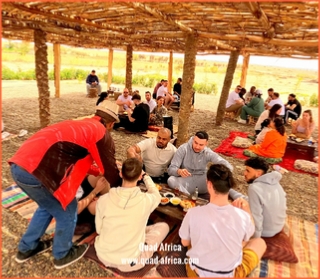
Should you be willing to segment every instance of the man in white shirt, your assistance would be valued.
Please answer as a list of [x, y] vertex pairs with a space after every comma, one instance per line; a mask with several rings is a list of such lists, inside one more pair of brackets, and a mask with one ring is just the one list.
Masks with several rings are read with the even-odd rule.
[[[97, 256], [102, 263], [106, 266], [116, 268], [123, 272], [129, 272], [141, 269], [157, 250], [161, 243], [169, 232], [169, 227], [165, 222], [160, 222], [150, 226], [146, 226], [149, 216], [159, 204], [161, 200], [161, 196], [153, 181], [147, 174], [143, 174], [141, 162], [134, 158], [130, 158], [123, 163], [120, 175], [123, 178], [121, 187], [113, 188], [106, 194], [101, 196], [97, 201], [95, 222], [98, 235], [95, 240], [94, 244]], [[143, 179], [147, 189], [146, 193], [142, 192], [137, 185], [137, 181]]]
[[234, 112], [235, 116], [234, 118], [237, 119], [239, 116], [241, 112], [242, 106], [243, 108], [244, 103], [243, 99], [239, 96], [239, 92], [240, 92], [242, 88], [239, 84], [235, 89], [235, 91], [232, 91], [229, 95], [227, 100], [225, 112]]
[[190, 248], [187, 253], [190, 260], [186, 267], [188, 277], [231, 277], [242, 278], [247, 277], [258, 264], [260, 259], [266, 250], [266, 243], [260, 238], [250, 239], [254, 232], [254, 224], [249, 205], [247, 201], [243, 199], [238, 200], [231, 205], [228, 200], [228, 191], [236, 185], [231, 171], [225, 166], [221, 164], [212, 164], [207, 171], [207, 189], [210, 195], [210, 202], [204, 206], [199, 206], [189, 209], [182, 222], [179, 232], [182, 245]]
[[157, 104], [155, 100], [151, 98], [151, 93], [148, 91], [146, 91], [145, 94], [146, 101], [144, 103], [148, 105], [150, 110], [150, 114], [156, 106]]
[[169, 142], [171, 138], [171, 131], [166, 128], [161, 128], [158, 133], [156, 138], [150, 138], [142, 141], [128, 148], [127, 153], [127, 158], [136, 158], [140, 160], [144, 165], [146, 173], [150, 175], [154, 182], [161, 183], [167, 183], [168, 175], [166, 170], [170, 163], [177, 149], [174, 145]]
[[118, 112], [121, 113], [125, 111], [133, 105], [132, 96], [129, 95], [129, 90], [126, 88], [125, 88], [122, 95], [119, 96], [116, 102], [116, 103], [119, 107]]
[[265, 101], [265, 107], [267, 110], [268, 104], [273, 98], [274, 89], [273, 88], [269, 88], [267, 92], [268, 94], [268, 96], [266, 100]]
[[280, 94], [278, 92], [274, 92], [273, 94], [273, 98], [268, 104], [267, 109], [271, 110], [269, 109], [275, 104], [280, 104], [282, 108], [280, 114], [281, 117], [284, 117], [285, 115], [285, 107], [283, 101], [279, 98]]
[[158, 88], [157, 95], [156, 97], [162, 96], [165, 97], [165, 106], [168, 110], [169, 109], [171, 105], [174, 101], [175, 100], [171, 93], [169, 93], [167, 86], [168, 85], [168, 81], [166, 80], [164, 80], [162, 86]]

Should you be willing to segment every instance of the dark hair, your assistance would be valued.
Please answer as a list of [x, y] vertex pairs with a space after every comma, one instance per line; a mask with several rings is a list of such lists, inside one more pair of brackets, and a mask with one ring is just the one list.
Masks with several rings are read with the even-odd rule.
[[141, 100], [141, 96], [139, 94], [135, 94], [133, 95], [131, 100]]
[[279, 116], [275, 113], [282, 107], [280, 104], [275, 104], [270, 108], [269, 113], [269, 118], [272, 119], [273, 119], [277, 116]]
[[296, 96], [296, 95], [292, 93], [290, 94], [289, 95], [289, 96], [295, 98]]
[[142, 170], [142, 162], [135, 158], [129, 158], [123, 162], [122, 169], [122, 175], [124, 180], [131, 182], [133, 182], [138, 179], [141, 174]]
[[280, 94], [278, 92], [274, 92], [273, 95], [274, 96], [278, 98], [279, 98]]
[[145, 94], [151, 94], [150, 91], [146, 91]]
[[96, 104], [97, 105], [103, 101], [107, 96], [108, 98], [108, 93], [106, 92], [101, 92], [97, 101]]
[[274, 91], [274, 89], [272, 88], [270, 88], [266, 91]]
[[164, 96], [158, 96], [156, 99], [156, 101], [160, 100], [161, 98], [165, 99]]
[[209, 138], [208, 134], [206, 133], [208, 132], [203, 131], [200, 131], [196, 132], [195, 136], [196, 136], [200, 139], [204, 139], [208, 140]]
[[256, 170], [262, 170], [264, 174], [268, 171], [269, 167], [269, 166], [268, 162], [264, 159], [260, 157], [253, 157], [255, 158], [250, 158], [245, 161], [244, 165], [252, 168]]
[[90, 71], [93, 72], [95, 73], [95, 70]]
[[233, 188], [236, 184], [234, 179], [232, 173], [229, 168], [228, 169], [225, 165], [219, 164], [211, 164], [207, 172], [207, 180], [211, 182], [213, 185], [214, 191], [217, 193], [223, 194], [227, 194], [231, 188]]
[[182, 82], [182, 78], [179, 77], [178, 80]]
[[277, 117], [272, 121], [274, 121], [275, 127], [276, 130], [283, 136], [285, 134], [285, 130], [283, 118], [281, 117]]
[[263, 128], [268, 126], [271, 122], [271, 119], [269, 118], [265, 119], [261, 124], [261, 129], [263, 129]]
[[163, 79], [161, 79], [161, 82], [166, 81]]

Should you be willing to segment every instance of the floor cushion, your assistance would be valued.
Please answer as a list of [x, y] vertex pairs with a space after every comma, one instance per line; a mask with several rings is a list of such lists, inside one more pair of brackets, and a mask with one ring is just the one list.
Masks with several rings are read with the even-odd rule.
[[251, 139], [247, 138], [245, 138], [237, 136], [232, 143], [232, 147], [233, 146], [241, 148], [247, 148], [253, 144], [253, 141]]
[[266, 251], [262, 257], [268, 259], [281, 262], [296, 263], [298, 262], [298, 259], [294, 252], [293, 247], [288, 236], [283, 232], [285, 231], [281, 231], [281, 232], [272, 237], [263, 237], [261, 238], [265, 240], [267, 247]]
[[313, 162], [305, 160], [295, 160], [294, 164], [294, 168], [296, 168], [296, 169], [311, 173], [318, 174], [318, 163]]

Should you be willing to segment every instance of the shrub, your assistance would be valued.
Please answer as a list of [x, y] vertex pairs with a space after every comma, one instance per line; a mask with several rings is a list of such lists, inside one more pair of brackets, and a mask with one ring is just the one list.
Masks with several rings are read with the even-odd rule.
[[112, 83], [119, 84], [124, 84], [125, 82], [125, 77], [123, 76], [119, 76], [113, 75], [112, 78]]
[[215, 83], [211, 83], [203, 82], [201, 83], [194, 83], [194, 90], [198, 93], [207, 94], [211, 94], [216, 95], [217, 93], [217, 85]]
[[309, 101], [309, 105], [313, 107], [318, 107], [318, 95], [315, 93], [313, 93], [310, 97]]
[[2, 80], [11, 80], [18, 79], [15, 72], [10, 69], [7, 67], [3, 67], [2, 70]]

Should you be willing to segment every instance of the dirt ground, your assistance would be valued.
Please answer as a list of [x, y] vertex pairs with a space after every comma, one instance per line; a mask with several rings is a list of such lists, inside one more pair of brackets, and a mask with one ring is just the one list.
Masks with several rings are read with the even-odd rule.
[[[27, 227], [27, 221], [22, 219], [19, 215], [3, 209], [2, 214], [2, 276], [9, 277], [107, 277], [106, 271], [101, 270], [97, 265], [83, 259], [71, 266], [61, 271], [54, 270], [51, 253], [45, 253], [36, 257], [25, 264], [17, 264], [14, 260], [18, 242]], [[2, 114], [5, 125], [5, 131], [17, 134], [22, 129], [26, 129], [29, 133], [21, 138], [16, 138], [2, 142], [2, 189], [8, 187], [13, 181], [10, 174], [7, 161], [27, 138], [39, 130], [38, 92], [35, 81], [2, 81]], [[312, 222], [318, 222], [318, 178], [307, 174], [290, 172], [282, 177], [281, 184], [287, 194], [287, 213]], [[253, 126], [237, 124], [237, 122], [225, 120], [221, 127], [215, 127], [215, 113], [218, 102], [218, 96], [196, 94], [195, 111], [191, 114], [189, 132], [191, 137], [197, 130], [206, 130], [210, 136], [209, 143], [209, 148], [216, 148], [222, 140], [228, 137], [229, 131], [234, 130], [253, 132]], [[51, 106], [51, 122], [55, 123], [64, 120], [93, 114], [96, 100], [85, 98], [85, 86], [76, 81], [62, 81], [61, 86], [61, 98], [57, 99], [53, 97], [50, 98]], [[137, 135], [126, 135], [122, 132], [112, 131], [116, 147], [116, 158], [124, 161], [126, 154], [126, 149], [131, 145], [145, 139]], [[237, 189], [243, 193], [247, 194], [247, 186], [243, 177], [244, 164], [242, 160], [222, 156], [234, 166], [234, 175], [238, 184]], [[178, 120], [178, 111], [170, 111], [169, 114], [173, 116], [175, 125]], [[54, 97], [54, 89], [53, 82], [50, 82], [50, 92]], [[318, 118], [318, 108], [313, 109], [316, 121]], [[318, 127], [313, 136], [318, 139]], [[147, 88], [136, 87], [143, 93]]]

